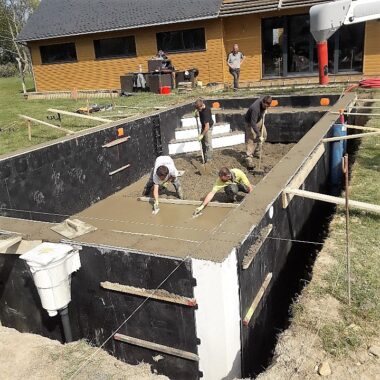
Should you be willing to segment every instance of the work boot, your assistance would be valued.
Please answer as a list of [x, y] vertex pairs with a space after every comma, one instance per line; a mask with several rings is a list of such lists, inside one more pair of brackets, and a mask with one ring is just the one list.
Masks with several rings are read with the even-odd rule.
[[248, 156], [245, 160], [247, 168], [249, 169], [253, 169], [254, 168], [254, 164], [253, 159], [252, 157]]

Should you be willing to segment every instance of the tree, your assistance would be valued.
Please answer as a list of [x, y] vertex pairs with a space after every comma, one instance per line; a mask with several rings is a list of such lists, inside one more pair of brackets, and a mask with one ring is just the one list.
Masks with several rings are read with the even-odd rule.
[[31, 72], [31, 60], [28, 48], [24, 45], [17, 42], [16, 40], [17, 36], [26, 22], [28, 18], [34, 10], [39, 5], [39, 0], [0, 0], [0, 62], [17, 62], [19, 69], [24, 93], [26, 92], [26, 88], [24, 78], [25, 73]]

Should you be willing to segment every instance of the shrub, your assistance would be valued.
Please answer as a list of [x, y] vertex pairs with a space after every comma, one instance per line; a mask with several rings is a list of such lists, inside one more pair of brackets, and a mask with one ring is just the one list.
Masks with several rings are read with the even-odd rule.
[[7, 64], [0, 65], [0, 77], [10, 77], [15, 76], [18, 74], [18, 70], [16, 65], [12, 63], [5, 63]]

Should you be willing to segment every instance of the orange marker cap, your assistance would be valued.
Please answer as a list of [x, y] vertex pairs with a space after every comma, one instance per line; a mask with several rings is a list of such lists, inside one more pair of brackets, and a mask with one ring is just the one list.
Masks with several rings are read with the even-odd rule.
[[330, 99], [328, 98], [321, 98], [320, 101], [320, 105], [323, 106], [328, 106], [330, 103]]

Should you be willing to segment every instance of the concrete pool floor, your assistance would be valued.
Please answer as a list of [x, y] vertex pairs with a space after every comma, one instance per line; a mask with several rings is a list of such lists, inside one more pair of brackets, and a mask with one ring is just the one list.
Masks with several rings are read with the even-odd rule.
[[[84, 221], [98, 228], [98, 230], [79, 237], [73, 241], [84, 243], [124, 248], [155, 254], [177, 257], [184, 257], [194, 254], [195, 247], [208, 239], [232, 210], [231, 208], [209, 207], [199, 218], [193, 218], [192, 214], [196, 206], [190, 205], [160, 204], [160, 212], [156, 215], [152, 215], [152, 206], [147, 202], [142, 202], [133, 197], [128, 196], [129, 192], [141, 187], [141, 180], [71, 217]], [[0, 229], [20, 233], [29, 240], [48, 240], [54, 242], [62, 241], [64, 237], [49, 229], [56, 223], [51, 223], [11, 218], [0, 217]]]
[[[208, 207], [199, 218], [191, 217], [196, 206], [190, 205], [160, 204], [160, 212], [155, 216], [151, 213], [152, 207], [149, 203], [138, 201], [147, 179], [147, 175], [116, 193], [94, 204], [88, 208], [69, 217], [79, 219], [96, 227], [98, 230], [84, 235], [72, 240], [83, 243], [110, 246], [156, 254], [177, 257], [196, 256], [197, 249], [201, 244], [205, 244], [233, 210], [232, 208]], [[210, 191], [221, 166], [236, 167], [246, 172], [250, 181], [256, 186], [264, 176], [254, 176], [245, 169], [241, 161], [246, 145], [242, 144], [235, 147], [214, 149], [214, 159], [208, 167], [208, 173], [201, 174], [194, 164], [195, 160], [201, 166], [198, 152], [173, 158], [179, 170], [185, 170], [185, 175], [181, 179], [185, 195], [185, 199], [200, 200]], [[27, 238], [33, 240], [45, 240], [58, 242], [66, 238], [49, 229], [56, 224], [16, 219], [0, 218], [0, 229], [8, 230], [20, 233]], [[270, 171], [287, 152], [292, 148], [294, 144], [268, 144], [264, 148], [262, 165], [266, 172]], [[235, 231], [232, 236], [225, 232], [219, 240], [225, 242], [224, 246], [229, 247], [227, 243], [233, 237], [243, 238], [244, 234]], [[173, 186], [169, 186], [159, 197], [166, 198], [176, 198]], [[224, 202], [228, 201], [223, 191], [216, 194], [214, 201]], [[238, 196], [238, 202], [244, 199], [242, 192]]]

